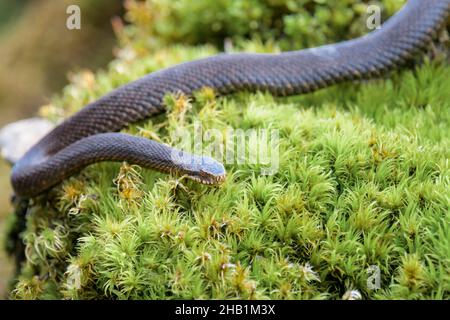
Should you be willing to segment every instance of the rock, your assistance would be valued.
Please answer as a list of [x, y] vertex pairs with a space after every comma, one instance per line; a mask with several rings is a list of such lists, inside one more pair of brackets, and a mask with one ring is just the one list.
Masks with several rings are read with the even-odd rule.
[[54, 128], [55, 124], [45, 119], [36, 117], [18, 121], [4, 126], [0, 131], [0, 144], [1, 156], [6, 160], [12, 164], [16, 162], [36, 143], [46, 134]]

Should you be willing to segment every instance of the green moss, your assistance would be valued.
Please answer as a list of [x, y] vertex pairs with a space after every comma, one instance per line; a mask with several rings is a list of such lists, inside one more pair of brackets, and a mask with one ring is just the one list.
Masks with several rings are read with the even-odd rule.
[[[271, 128], [279, 131], [279, 169], [272, 175], [262, 175], [263, 166], [227, 164], [228, 178], [221, 187], [215, 188], [127, 164], [100, 163], [89, 167], [43, 196], [34, 200], [24, 236], [27, 259], [11, 297], [16, 298], [67, 298], [78, 299], [101, 298], [137, 299], [223, 298], [266, 299], [337, 299], [361, 294], [363, 298], [376, 299], [434, 298], [447, 300], [450, 292], [449, 253], [449, 135], [449, 65], [428, 62], [415, 70], [395, 74], [391, 80], [379, 80], [361, 84], [346, 84], [305, 96], [276, 99], [265, 93], [241, 93], [226, 97], [217, 97], [208, 89], [196, 93], [194, 101], [182, 96], [169, 96], [165, 99], [169, 111], [167, 115], [133, 125], [125, 131], [174, 145], [176, 128], [194, 132], [196, 123], [201, 123], [205, 130], [213, 128], [223, 132], [228, 128], [250, 129]], [[63, 93], [42, 109], [42, 114], [51, 119], [66, 117], [117, 86], [169, 65], [217, 53], [213, 47], [169, 46], [140, 57], [133, 45], [123, 47], [107, 70], [94, 74], [87, 72], [77, 74]], [[377, 266], [381, 273], [381, 288], [373, 291], [367, 285], [370, 266]], [[251, 41], [245, 44], [246, 49], [259, 51], [277, 51], [279, 46], [272, 42]]]
[[189, 0], [153, 0], [149, 1], [127, 1], [127, 20], [132, 23], [122, 34], [120, 38], [123, 44], [131, 44], [139, 52], [145, 52], [164, 45], [175, 43], [181, 43], [193, 45], [211, 43], [219, 47], [223, 46], [226, 37], [239, 47], [243, 40], [257, 37], [265, 42], [273, 40], [277, 40], [282, 49], [287, 50], [310, 47], [340, 40], [353, 38], [367, 32], [366, 19], [368, 6], [373, 4], [382, 6], [383, 19], [389, 17], [399, 9], [405, 1], [384, 0], [372, 1], [349, 0], [343, 1], [337, 0], [321, 1], [303, 0], [299, 1], [283, 0], [272, 0], [268, 1], [258, 0], [218, 0], [214, 1], [204, 0], [198, 0], [194, 2]]

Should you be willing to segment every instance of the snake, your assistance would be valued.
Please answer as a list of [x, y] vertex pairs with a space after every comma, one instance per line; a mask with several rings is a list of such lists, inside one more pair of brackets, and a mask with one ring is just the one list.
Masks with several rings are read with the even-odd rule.
[[11, 182], [16, 195], [26, 198], [31, 198], [42, 194], [89, 165], [104, 161], [126, 162], [146, 168], [185, 176], [203, 184], [214, 185], [222, 183], [227, 176], [223, 164], [213, 158], [188, 153], [149, 139], [119, 132], [130, 124], [166, 112], [164, 98], [166, 94], [181, 93], [188, 96], [205, 87], [211, 88], [220, 96], [242, 91], [265, 91], [277, 96], [286, 96], [304, 94], [347, 81], [358, 81], [379, 77], [412, 61], [417, 54], [424, 51], [446, 22], [450, 11], [450, 0], [409, 0], [400, 10], [378, 28], [358, 38], [312, 48], [278, 53], [223, 53], [183, 63], [157, 71], [117, 88], [89, 104], [57, 126], [32, 147], [14, 164], [11, 174]]

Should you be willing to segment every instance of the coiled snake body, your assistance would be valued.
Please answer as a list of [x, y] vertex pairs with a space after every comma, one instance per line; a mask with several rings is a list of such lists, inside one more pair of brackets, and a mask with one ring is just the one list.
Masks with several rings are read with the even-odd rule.
[[277, 54], [223, 54], [182, 64], [153, 73], [117, 89], [90, 104], [54, 129], [26, 153], [13, 167], [11, 179], [16, 194], [23, 197], [37, 196], [88, 165], [100, 161], [123, 161], [166, 172], [174, 172], [188, 176], [202, 183], [215, 184], [223, 180], [226, 172], [221, 164], [210, 158], [199, 156], [186, 157], [191, 161], [174, 161], [173, 154], [184, 157], [189, 155], [150, 140], [116, 132], [129, 124], [165, 111], [161, 102], [165, 94], [180, 92], [188, 95], [203, 87], [210, 87], [220, 94], [227, 94], [242, 90], [254, 91], [265, 90], [280, 96], [306, 93], [341, 82], [375, 77], [399, 67], [428, 45], [434, 35], [445, 22], [450, 10], [450, 0], [409, 0], [404, 8], [377, 30], [361, 38], [316, 48]]

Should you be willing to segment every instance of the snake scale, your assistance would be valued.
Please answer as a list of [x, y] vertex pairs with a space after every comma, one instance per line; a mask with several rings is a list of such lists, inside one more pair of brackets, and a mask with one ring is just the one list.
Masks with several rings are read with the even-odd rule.
[[[411, 0], [379, 29], [359, 38], [321, 47], [277, 54], [248, 54], [244, 53], [222, 54], [181, 64], [149, 74], [135, 81], [118, 88], [90, 104], [55, 128], [30, 149], [13, 167], [11, 181], [16, 195], [27, 198], [39, 195], [90, 164], [102, 161], [125, 161], [161, 171], [186, 175], [202, 183], [209, 184], [221, 183], [225, 176], [224, 166], [211, 158], [186, 154], [154, 141], [117, 132], [129, 124], [164, 112], [163, 99], [166, 94], [180, 92], [189, 95], [203, 87], [211, 87], [219, 94], [223, 95], [243, 90], [251, 91], [264, 90], [278, 96], [294, 95], [306, 93], [346, 81], [374, 78], [402, 66], [428, 45], [445, 22], [450, 11], [450, 0]], [[174, 161], [173, 154], [187, 157], [191, 161]]]

